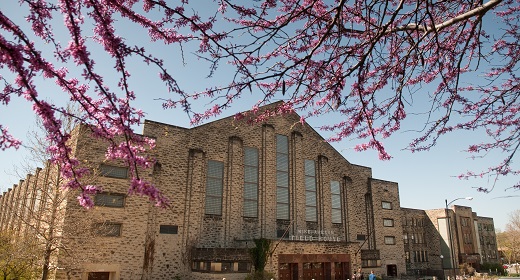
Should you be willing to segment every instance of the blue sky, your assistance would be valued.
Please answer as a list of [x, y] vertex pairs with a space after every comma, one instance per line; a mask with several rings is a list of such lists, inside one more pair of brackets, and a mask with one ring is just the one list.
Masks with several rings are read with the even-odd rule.
[[[472, 207], [478, 215], [493, 218], [497, 228], [504, 229], [510, 212], [518, 209], [520, 197], [501, 198], [499, 197], [520, 195], [518, 191], [504, 190], [517, 182], [518, 178], [511, 177], [501, 178], [491, 193], [487, 194], [477, 192], [476, 187], [490, 187], [492, 183], [486, 178], [478, 180], [459, 180], [455, 176], [469, 170], [478, 171], [483, 170], [500, 160], [500, 154], [492, 154], [484, 159], [471, 160], [464, 151], [469, 143], [479, 142], [482, 136], [479, 132], [469, 133], [454, 133], [441, 138], [441, 142], [429, 152], [413, 153], [402, 150], [416, 134], [406, 129], [420, 126], [421, 120], [411, 117], [403, 126], [403, 130], [384, 142], [393, 159], [389, 161], [380, 161], [374, 151], [356, 152], [352, 149], [360, 141], [348, 139], [332, 144], [349, 162], [356, 164], [371, 167], [375, 178], [399, 183], [401, 202], [401, 207], [424, 209], [444, 208], [446, 199], [450, 201], [457, 198], [471, 196], [475, 198], [471, 201], [459, 200], [456, 204]], [[132, 85], [138, 97], [138, 102], [133, 105], [147, 112], [147, 119], [185, 127], [189, 127], [188, 117], [178, 109], [162, 110], [160, 98], [168, 98], [168, 93], [157, 77], [157, 71], [136, 65], [132, 65]], [[149, 49], [167, 55], [160, 55], [167, 60], [167, 65], [183, 87], [192, 90], [199, 90], [218, 81], [230, 74], [224, 65], [213, 79], [206, 78], [208, 71], [204, 63], [195, 59], [185, 47], [185, 53], [188, 63], [183, 65], [178, 47], [147, 43]], [[29, 103], [18, 97], [13, 97], [9, 107], [0, 106], [0, 124], [9, 127], [12, 134], [19, 139], [24, 140], [28, 131], [35, 128], [35, 120]], [[17, 150], [12, 149], [0, 152], [0, 193], [18, 182], [20, 178], [14, 171], [14, 166], [20, 166], [27, 155], [24, 147]], [[67, 97], [51, 82], [40, 81], [38, 84], [43, 97], [65, 105]], [[229, 116], [235, 112], [249, 109], [262, 96], [255, 96], [254, 92], [246, 95], [231, 110], [223, 112], [222, 117]], [[3, 1], [0, 6], [3, 12], [14, 17], [18, 24], [23, 24], [22, 16], [17, 17], [17, 1]], [[90, 51], [97, 55], [97, 69], [112, 71], [111, 61], [96, 53], [95, 48]], [[138, 41], [140, 37], [145, 38], [145, 34], [136, 33], [136, 29], [129, 25], [120, 30], [130, 40], [134, 39]], [[328, 135], [319, 131], [318, 127], [332, 120], [330, 115], [325, 117], [308, 120], [309, 124], [325, 137]], [[196, 105], [199, 109], [211, 104], [211, 100], [199, 100]], [[0, 69], [0, 75], [10, 76], [6, 69]], [[135, 128], [139, 133], [142, 128]]]

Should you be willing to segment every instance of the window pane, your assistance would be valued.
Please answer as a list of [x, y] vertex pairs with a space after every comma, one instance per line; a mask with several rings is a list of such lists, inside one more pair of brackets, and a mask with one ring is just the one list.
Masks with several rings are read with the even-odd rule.
[[207, 184], [206, 187], [206, 195], [217, 196], [222, 196], [222, 180], [220, 179], [212, 178], [208, 178]]
[[316, 207], [312, 207], [308, 206], [306, 208], [306, 221], [315, 222], [317, 221]]
[[316, 192], [311, 192], [307, 191], [306, 194], [306, 205], [309, 206], [316, 206]]
[[256, 217], [258, 216], [257, 212], [258, 202], [254, 200], [251, 200], [247, 201], [246, 199], [244, 206], [244, 214], [243, 212], [244, 217]]
[[392, 209], [392, 207], [391, 202], [389, 202], [383, 201], [382, 204], [382, 208], [385, 209]]
[[276, 136], [277, 146], [277, 153], [287, 153], [288, 151], [288, 137], [284, 135], [278, 135]]
[[388, 227], [392, 227], [394, 226], [393, 221], [392, 219], [383, 219], [384, 225], [384, 226]]
[[395, 244], [395, 237], [391, 236], [385, 236], [385, 244], [391, 245]]
[[277, 202], [286, 203], [288, 203], [289, 197], [288, 198], [289, 192], [288, 188], [282, 188], [278, 187], [277, 190]]
[[174, 225], [160, 225], [160, 233], [163, 234], [177, 234], [178, 232], [178, 226]]
[[209, 177], [218, 178], [222, 178], [223, 176], [223, 163], [221, 162], [209, 160], [208, 163], [208, 171], [207, 176]]
[[94, 200], [94, 204], [97, 206], [113, 207], [117, 207], [119, 208], [124, 207], [124, 200], [125, 196], [121, 194], [100, 193], [96, 194]]
[[246, 183], [244, 186], [244, 199], [253, 200], [257, 200], [258, 198], [258, 196], [257, 185], [255, 184]]
[[128, 168], [126, 167], [122, 167], [107, 165], [104, 164], [100, 165], [100, 175], [102, 176], [116, 178], [123, 178], [123, 179], [128, 177]]
[[341, 194], [339, 181], [331, 181], [330, 185], [331, 189], [331, 205], [332, 223], [342, 223], [341, 210], [342, 209], [341, 204]]
[[205, 203], [206, 214], [215, 215], [221, 215], [221, 208], [222, 210], [221, 204], [222, 200], [221, 197], [206, 197], [206, 205]]
[[256, 148], [246, 147], [244, 149], [244, 164], [247, 166], [258, 166], [258, 151]]
[[317, 221], [317, 211], [316, 207], [317, 201], [316, 187], [315, 168], [315, 162], [312, 160], [304, 160], [305, 168], [305, 185], [306, 193], [305, 191], [306, 199], [306, 221], [310, 221], [313, 222]]
[[244, 174], [243, 215], [245, 217], [257, 217], [258, 213], [257, 209], [258, 203], [258, 151], [256, 148], [244, 147]]
[[341, 210], [337, 209], [332, 209], [332, 223], [342, 223], [341, 216]]
[[284, 171], [288, 172], [288, 155], [286, 154], [279, 154], [281, 153], [277, 154], [277, 170]]
[[341, 200], [339, 195], [333, 195], [331, 196], [332, 208], [335, 209], [341, 209]]
[[245, 166], [244, 171], [244, 181], [246, 182], [257, 183], [258, 181], [258, 168], [256, 167], [249, 166]]
[[339, 181], [331, 181], [331, 193], [334, 194], [338, 194], [339, 196], [340, 192], [340, 186]]
[[306, 190], [309, 190], [316, 191], [316, 186], [315, 177], [311, 177], [307, 176], [305, 178], [305, 182]]
[[277, 206], [277, 219], [289, 220], [289, 206], [288, 204], [284, 204], [278, 203]]
[[283, 172], [279, 171], [277, 173], [277, 186], [282, 187], [288, 187], [289, 177], [287, 172]]
[[315, 162], [312, 160], [305, 160], [305, 175], [308, 176], [315, 177]]
[[208, 214], [217, 215], [221, 215], [222, 204], [223, 182], [223, 176], [224, 164], [221, 162], [209, 160], [207, 164], [207, 175], [206, 190], [205, 213]]

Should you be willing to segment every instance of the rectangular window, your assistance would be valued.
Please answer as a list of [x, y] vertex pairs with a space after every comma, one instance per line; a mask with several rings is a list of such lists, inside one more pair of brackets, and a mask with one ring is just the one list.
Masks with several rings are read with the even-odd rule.
[[246, 262], [238, 262], [238, 267], [237, 272], [250, 272], [251, 267], [250, 263]]
[[223, 182], [224, 166], [223, 162], [208, 160], [207, 173], [206, 193], [205, 210], [205, 214], [212, 215], [222, 215]]
[[277, 135], [276, 140], [276, 158], [277, 180], [277, 184], [276, 199], [277, 203], [276, 214], [277, 219], [284, 220], [290, 220], [289, 188], [289, 154], [288, 137], [283, 135]]
[[390, 245], [395, 245], [395, 237], [393, 236], [385, 236], [384, 238], [385, 244]]
[[392, 209], [392, 204], [391, 202], [383, 201], [382, 202], [382, 208], [385, 209]]
[[394, 220], [392, 219], [383, 219], [383, 225], [386, 227], [393, 227], [394, 225]]
[[315, 162], [312, 160], [305, 160], [305, 184], [306, 206], [306, 221], [313, 222], [317, 222], [317, 196], [316, 183]]
[[122, 224], [118, 223], [97, 223], [93, 225], [93, 230], [95, 235], [99, 236], [112, 237], [116, 237], [121, 236], [121, 230]]
[[381, 265], [381, 260], [373, 259], [362, 259], [362, 267], [380, 267]]
[[366, 238], [366, 236], [361, 234], [357, 234], [357, 235], [356, 239], [359, 240], [365, 240]]
[[101, 176], [115, 178], [125, 179], [128, 178], [128, 168], [126, 167], [110, 166], [112, 165], [101, 164], [99, 168]]
[[254, 218], [258, 217], [258, 177], [259, 169], [258, 154], [258, 150], [255, 148], [244, 147], [244, 202], [243, 217], [250, 217]]
[[404, 244], [408, 244], [409, 243], [408, 240], [408, 234], [404, 233], [406, 234], [403, 234], [403, 240]]
[[340, 184], [339, 181], [331, 181], [330, 186], [331, 184], [331, 205], [332, 223], [336, 223], [337, 224], [342, 223], [342, 219], [341, 196]]
[[178, 232], [178, 226], [174, 225], [160, 225], [160, 234], [177, 234]]
[[103, 193], [99, 193], [95, 195], [94, 201], [94, 205], [98, 206], [111, 207], [120, 208], [124, 207], [125, 197], [125, 195], [121, 194]]

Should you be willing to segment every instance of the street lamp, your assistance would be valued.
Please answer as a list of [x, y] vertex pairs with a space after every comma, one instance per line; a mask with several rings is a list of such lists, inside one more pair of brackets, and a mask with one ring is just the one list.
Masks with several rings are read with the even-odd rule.
[[[443, 260], [444, 256], [442, 254], [439, 256], [441, 260], [441, 268], [445, 268], [444, 267], [443, 263], [444, 264]], [[441, 279], [445, 279], [446, 278], [445, 275], [444, 269], [442, 269], [443, 273], [443, 278]]]
[[453, 242], [453, 239], [451, 231], [451, 225], [450, 218], [448, 210], [449, 205], [458, 200], [462, 200], [463, 199], [467, 200], [471, 200], [474, 198], [472, 197], [464, 197], [462, 198], [457, 198], [448, 203], [448, 199], [445, 199], [445, 212], [448, 230], [449, 240], [450, 246], [451, 264], [453, 272], [453, 276], [454, 276], [456, 280], [456, 274], [455, 265], [456, 267], [455, 258], [455, 254]]

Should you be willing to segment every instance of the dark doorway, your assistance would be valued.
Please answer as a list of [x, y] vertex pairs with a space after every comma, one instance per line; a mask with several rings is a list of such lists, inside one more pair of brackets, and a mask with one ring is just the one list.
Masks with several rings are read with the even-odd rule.
[[88, 280], [109, 280], [110, 278], [110, 272], [89, 272], [88, 276]]
[[346, 280], [350, 278], [348, 277], [350, 274], [350, 273], [348, 269], [349, 267], [348, 263], [344, 262], [335, 262], [334, 265], [334, 277], [332, 277], [332, 279], [337, 280]]
[[396, 277], [397, 275], [397, 265], [391, 264], [393, 265], [387, 265], [387, 275], [389, 276]]

